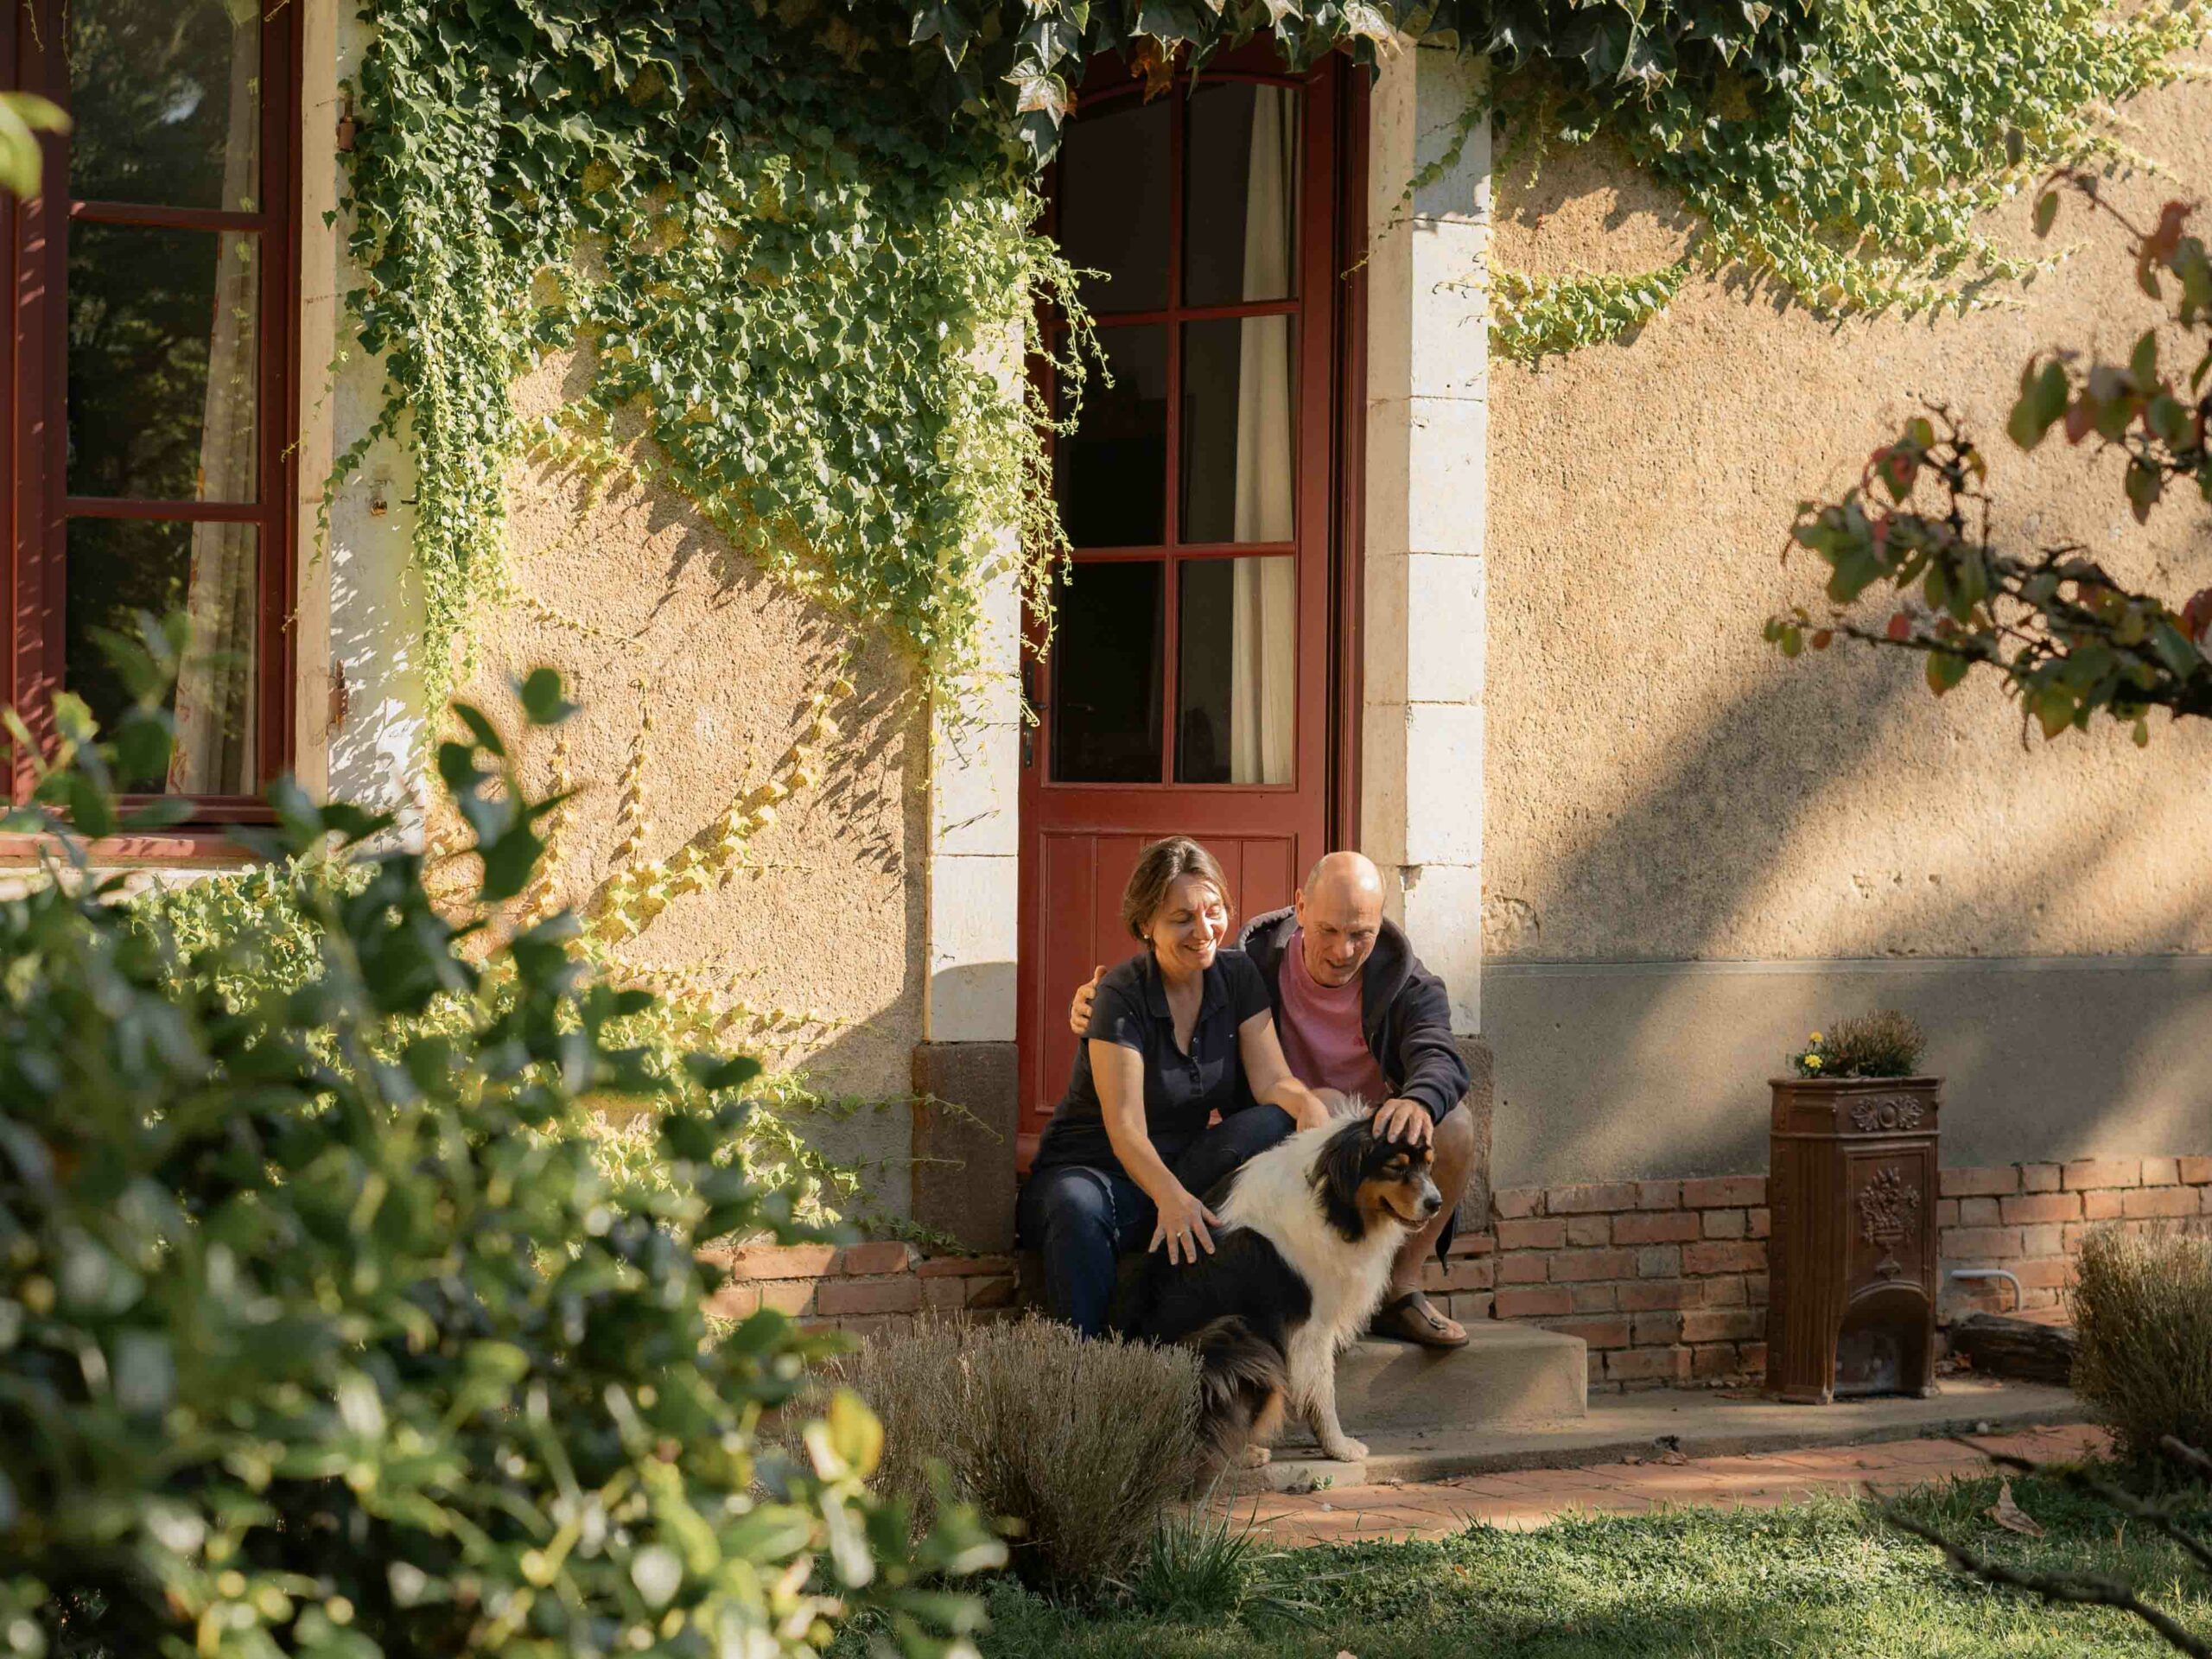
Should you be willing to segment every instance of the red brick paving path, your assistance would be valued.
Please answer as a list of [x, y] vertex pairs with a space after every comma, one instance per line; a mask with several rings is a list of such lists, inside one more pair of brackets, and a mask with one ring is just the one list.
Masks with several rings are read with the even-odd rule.
[[[1992, 1472], [1990, 1461], [1950, 1440], [1916, 1440], [1860, 1446], [1814, 1448], [1750, 1456], [1695, 1458], [1674, 1465], [1653, 1461], [1460, 1476], [1433, 1482], [1332, 1488], [1308, 1494], [1265, 1494], [1236, 1501], [1235, 1512], [1279, 1542], [1293, 1545], [1448, 1535], [1475, 1521], [1518, 1529], [1538, 1528], [1569, 1512], [1633, 1514], [1662, 1506], [1774, 1507], [1818, 1495], [1891, 1491], [1955, 1476], [1974, 1477]], [[2101, 1430], [2076, 1424], [1976, 1438], [1980, 1445], [2041, 1461], [2068, 1460], [2103, 1450], [2107, 1441]]]

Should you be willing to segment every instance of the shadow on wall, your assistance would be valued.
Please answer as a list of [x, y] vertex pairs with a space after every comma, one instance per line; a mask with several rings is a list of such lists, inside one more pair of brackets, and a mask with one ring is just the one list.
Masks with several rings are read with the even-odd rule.
[[[589, 915], [601, 912], [629, 870], [716, 851], [732, 805], [773, 811], [743, 826], [744, 854], [727, 881], [675, 890], [639, 932], [615, 947], [624, 967], [681, 977], [726, 1006], [741, 1000], [763, 1016], [734, 1022], [723, 1039], [779, 1071], [796, 1071], [822, 1096], [867, 1103], [853, 1111], [793, 1122], [804, 1138], [833, 1160], [872, 1166], [877, 1208], [899, 1215], [906, 1210], [912, 1048], [920, 1037], [925, 917], [913, 851], [926, 842], [925, 723], [907, 655], [759, 569], [665, 482], [615, 471], [595, 487], [582, 467], [531, 463], [514, 478], [512, 569], [525, 600], [489, 620], [478, 686], [539, 661], [560, 667], [582, 711], [562, 733], [576, 798], [567, 820], [563, 899]], [[525, 413], [582, 391], [588, 370], [574, 359], [523, 387]], [[529, 760], [534, 785], [550, 781], [550, 739]], [[612, 435], [618, 449], [643, 442], [634, 414]], [[789, 791], [772, 801], [755, 791], [772, 779]]]
[[333, 798], [400, 814], [402, 833], [419, 836], [422, 808], [416, 781], [422, 774], [426, 738], [419, 657], [425, 620], [409, 552], [413, 516], [403, 498], [411, 493], [411, 464], [394, 446], [381, 443], [332, 499], [322, 556], [330, 562], [330, 656], [334, 672], [344, 676], [343, 719], [329, 739], [328, 774]]
[[[1495, 960], [1484, 975], [1484, 1027], [1497, 1056], [1497, 1179], [1500, 1185], [1755, 1171], [1766, 1163], [1767, 1079], [1811, 1028], [1872, 1006], [1897, 1006], [1918, 1018], [1932, 1037], [1927, 1067], [1947, 1078], [1946, 1162], [1995, 1163], [2112, 1152], [2180, 1153], [2212, 1146], [2212, 957], [2005, 957], [2036, 937], [2033, 908], [1992, 913], [1992, 899], [2013, 892], [2081, 899], [2156, 854], [2156, 831], [2093, 804], [2046, 831], [2005, 831], [1987, 881], [1914, 906], [1914, 938], [1971, 932], [1992, 946], [1981, 959], [1899, 955], [1881, 892], [1866, 894], [1857, 915], [1826, 915], [1788, 882], [1800, 837], [1876, 822], [1859, 774], [1805, 768], [1778, 794], [1776, 752], [1898, 756], [1936, 719], [1910, 665], [1884, 661], [1847, 696], [1821, 675], [1775, 664], [1721, 709], [1623, 810], [1560, 854], [1523, 921], [1590, 908], [1662, 919], [1667, 955], [1643, 960]], [[1742, 916], [1796, 903], [1814, 912], [1791, 960], [1702, 960]], [[2212, 914], [2212, 887], [2200, 883], [2134, 950], [2175, 950]], [[1905, 810], [1940, 813], [1940, 755]], [[1726, 847], [1724, 866], [1686, 865], [1682, 848]], [[1753, 810], [1745, 779], [1765, 780]]]

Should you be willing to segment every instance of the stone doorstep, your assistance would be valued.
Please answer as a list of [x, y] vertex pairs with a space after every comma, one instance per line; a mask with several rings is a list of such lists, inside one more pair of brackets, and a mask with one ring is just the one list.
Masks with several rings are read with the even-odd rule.
[[1362, 1432], [1350, 1412], [1343, 1413], [1348, 1430], [1371, 1447], [1365, 1460], [1349, 1464], [1321, 1458], [1309, 1442], [1279, 1445], [1270, 1465], [1237, 1478], [1237, 1493], [1310, 1491], [1322, 1484], [1349, 1487], [1388, 1481], [1420, 1482], [1481, 1472], [1581, 1466], [1660, 1456], [1662, 1437], [1673, 1436], [1685, 1455], [1705, 1458], [1896, 1441], [1974, 1432], [1984, 1422], [1994, 1432], [2082, 1421], [2086, 1410], [2069, 1389], [1962, 1376], [1945, 1379], [1933, 1399], [1885, 1396], [1817, 1406], [1789, 1405], [1717, 1391], [1674, 1390], [1593, 1397], [1585, 1415], [1534, 1424]]

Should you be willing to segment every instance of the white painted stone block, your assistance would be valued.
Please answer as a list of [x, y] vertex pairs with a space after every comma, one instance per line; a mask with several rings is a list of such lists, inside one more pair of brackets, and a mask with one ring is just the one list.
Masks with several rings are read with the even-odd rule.
[[1484, 709], [1475, 706], [1416, 702], [1406, 706], [1404, 747], [1404, 847], [1401, 861], [1410, 864], [1480, 862], [1483, 815]]
[[1013, 722], [999, 722], [939, 732], [932, 750], [931, 804], [931, 850], [936, 856], [963, 854], [1013, 855], [1018, 851], [1019, 726]]
[[925, 1014], [925, 1034], [931, 1041], [1006, 1041], [1014, 1038], [1019, 861], [1014, 855], [940, 855], [931, 860], [929, 880], [929, 978]]
[[1408, 552], [1471, 556], [1484, 554], [1486, 513], [1487, 405], [1470, 399], [1421, 397], [1409, 403], [1406, 428], [1408, 488], [1405, 547]]
[[[1398, 575], [1397, 586], [1404, 615], [1405, 643], [1403, 682], [1397, 693], [1412, 702], [1477, 705], [1483, 701], [1486, 653], [1485, 563], [1481, 557], [1447, 556], [1420, 551], [1387, 563]], [[1376, 588], [1376, 570], [1370, 565], [1367, 591], [1371, 600]]]
[[[1414, 169], [1424, 169], [1441, 161], [1450, 151], [1465, 118], [1487, 103], [1487, 68], [1483, 60], [1442, 48], [1423, 48], [1414, 54], [1412, 148]], [[1411, 208], [1417, 217], [1471, 222], [1487, 221], [1491, 207], [1491, 140], [1490, 122], [1478, 118], [1466, 135], [1452, 163], [1414, 193]]]
[[1403, 702], [1367, 702], [1363, 709], [1361, 823], [1361, 849], [1379, 866], [1391, 867], [1406, 862], [1407, 708]]
[[1410, 346], [1406, 394], [1421, 397], [1484, 398], [1487, 396], [1488, 365], [1487, 342], [1489, 235], [1482, 226], [1417, 219], [1406, 231], [1405, 274]]
[[1368, 407], [1365, 437], [1364, 556], [1369, 562], [1402, 555], [1410, 548], [1410, 504], [1413, 488], [1409, 470], [1411, 405], [1405, 398], [1374, 401]]
[[1363, 645], [1363, 697], [1367, 703], [1402, 704], [1408, 699], [1408, 663], [1412, 631], [1408, 611], [1408, 560], [1402, 550], [1379, 554], [1370, 542], [1364, 562], [1363, 599], [1360, 622]]
[[1418, 79], [1421, 67], [1421, 53], [1408, 47], [1383, 55], [1369, 93], [1369, 200], [1370, 219], [1378, 225], [1399, 215], [1406, 207], [1402, 199], [1414, 170], [1418, 128]]
[[1479, 865], [1431, 863], [1410, 867], [1400, 873], [1403, 886], [1402, 914], [1399, 918], [1423, 964], [1444, 980], [1449, 994], [1454, 1032], [1469, 1036], [1480, 1032], [1482, 872]]

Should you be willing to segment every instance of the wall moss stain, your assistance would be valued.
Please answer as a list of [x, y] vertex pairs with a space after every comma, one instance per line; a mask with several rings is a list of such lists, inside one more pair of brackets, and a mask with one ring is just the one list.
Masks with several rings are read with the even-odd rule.
[[[2019, 543], [2078, 539], [2119, 573], [2182, 596], [2209, 580], [2204, 508], [2177, 501], [2139, 529], [2128, 517], [2113, 458], [2054, 443], [2026, 457], [2002, 436], [2020, 366], [2037, 348], [2063, 345], [2120, 356], [2160, 311], [2137, 291], [2124, 236], [2077, 213], [2060, 226], [2087, 245], [2005, 308], [1929, 323], [1890, 317], [1831, 324], [1767, 295], [1699, 277], [1630, 344], [1594, 346], [1535, 370], [1501, 363], [1491, 372], [1486, 877], [1494, 904], [1484, 950], [1494, 961], [2212, 952], [2212, 819], [2202, 810], [2212, 728], [2157, 725], [2146, 755], [2118, 727], [2022, 747], [2017, 709], [1977, 677], [1937, 704], [1913, 663], [1842, 648], [1786, 664], [1759, 637], [1764, 618], [1799, 601], [1824, 613], [1817, 560], [1779, 561], [1796, 500], [1838, 490], [1927, 398], [1952, 403], [1986, 442], [2003, 534]], [[1548, 157], [1535, 186], [1502, 172], [1496, 257], [1516, 270], [1611, 269], [1668, 257], [1682, 229], [1620, 159], [1586, 150]], [[2165, 199], [2212, 196], [2212, 86], [2191, 80], [2144, 95], [2125, 110], [2172, 175], [2122, 177], [2110, 189], [2121, 208], [2146, 222]], [[2000, 248], [2034, 250], [2024, 193], [1981, 221]]]

